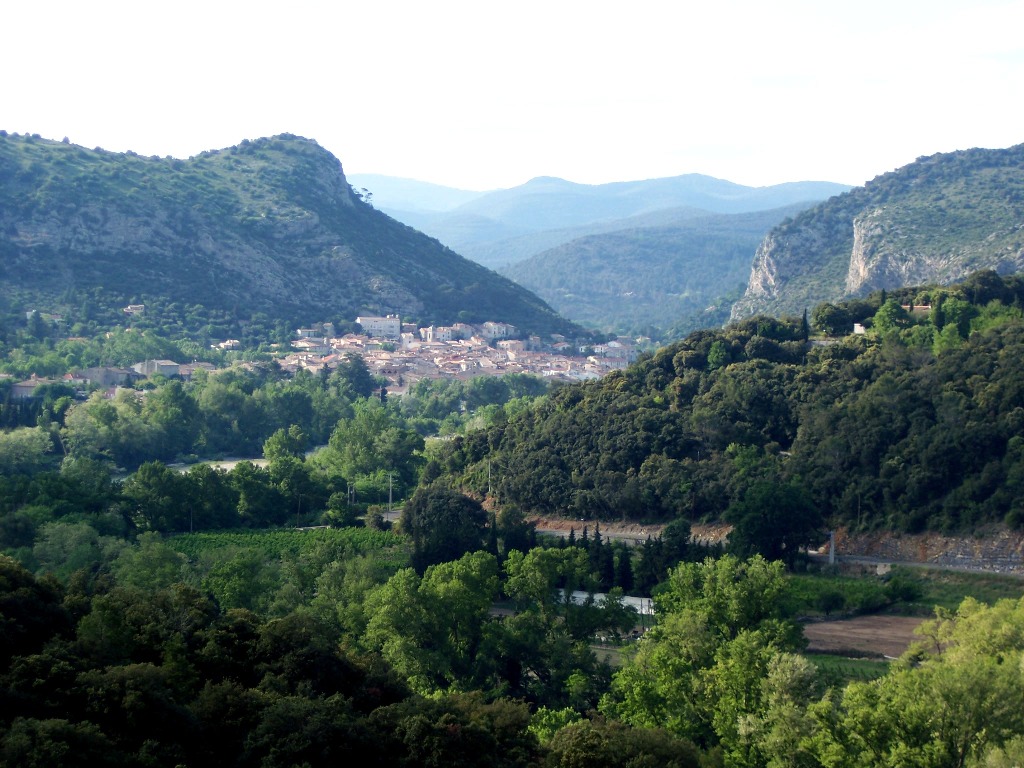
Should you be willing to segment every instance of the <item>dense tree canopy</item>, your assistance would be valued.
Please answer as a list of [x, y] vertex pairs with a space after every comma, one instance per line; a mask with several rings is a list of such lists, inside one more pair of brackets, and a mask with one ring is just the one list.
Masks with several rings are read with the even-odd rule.
[[[452, 439], [437, 463], [478, 493], [487, 493], [485, 466], [502, 468], [491, 494], [531, 514], [566, 514], [587, 519], [732, 519], [743, 522], [744, 551], [791, 559], [794, 549], [811, 542], [820, 522], [864, 528], [967, 530], [984, 521], [1024, 525], [1019, 484], [1024, 476], [1019, 431], [1023, 409], [1024, 320], [1016, 305], [1024, 301], [1024, 281], [981, 273], [962, 287], [910, 289], [816, 309], [814, 325], [832, 333], [848, 319], [869, 325], [868, 334], [802, 341], [803, 321], [755, 318], [717, 330], [700, 331], [601, 381], [564, 387], [482, 434]], [[904, 306], [921, 306], [924, 299], [947, 310], [943, 313], [910, 313]], [[780, 534], [773, 542], [752, 531], [757, 521]], [[768, 524], [754, 508], [776, 515]], [[783, 527], [796, 536], [787, 544]]]

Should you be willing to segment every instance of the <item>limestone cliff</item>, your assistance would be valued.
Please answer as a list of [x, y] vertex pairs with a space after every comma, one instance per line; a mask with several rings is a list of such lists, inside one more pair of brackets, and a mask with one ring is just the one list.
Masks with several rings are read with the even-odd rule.
[[1003, 150], [973, 150], [932, 156], [875, 179], [864, 186], [833, 198], [785, 222], [767, 235], [755, 254], [746, 292], [731, 312], [734, 320], [760, 313], [796, 314], [821, 302], [865, 295], [874, 290], [912, 285], [953, 283], [980, 269], [993, 269], [1003, 275], [1024, 270], [1024, 144]]

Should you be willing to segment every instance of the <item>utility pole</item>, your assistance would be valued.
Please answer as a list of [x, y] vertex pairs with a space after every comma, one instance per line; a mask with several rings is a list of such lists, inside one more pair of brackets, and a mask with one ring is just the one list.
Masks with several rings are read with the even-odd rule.
[[388, 475], [389, 479], [389, 484], [388, 507], [388, 513], [391, 513], [392, 509], [392, 492], [393, 488], [392, 484], [393, 472], [389, 471]]

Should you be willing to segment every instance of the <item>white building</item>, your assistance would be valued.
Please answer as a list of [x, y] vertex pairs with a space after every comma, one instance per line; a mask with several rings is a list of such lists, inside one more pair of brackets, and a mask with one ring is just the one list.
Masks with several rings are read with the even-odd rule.
[[390, 339], [399, 339], [401, 334], [401, 319], [396, 315], [389, 315], [384, 317], [374, 316], [360, 316], [356, 318], [356, 322], [361, 326], [364, 334], [370, 337], [378, 337]]

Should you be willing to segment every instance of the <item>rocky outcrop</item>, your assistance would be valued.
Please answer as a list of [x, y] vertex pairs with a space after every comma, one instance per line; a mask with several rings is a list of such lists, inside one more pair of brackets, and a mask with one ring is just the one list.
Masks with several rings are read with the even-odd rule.
[[984, 531], [972, 536], [959, 536], [930, 533], [914, 534], [898, 534], [890, 532], [852, 533], [844, 529], [836, 532], [836, 553], [839, 558], [859, 558], [882, 562], [904, 563], [987, 572], [1024, 574], [1024, 533], [999, 528]]
[[871, 291], [917, 285], [954, 283], [983, 268], [1006, 274], [1024, 270], [1024, 144], [1004, 150], [972, 150], [925, 158], [808, 210], [770, 232], [756, 252], [745, 294], [733, 307], [732, 320], [760, 313], [795, 314], [820, 303], [867, 295]]

